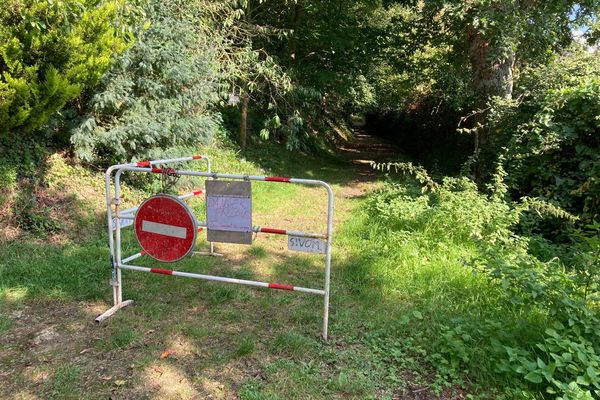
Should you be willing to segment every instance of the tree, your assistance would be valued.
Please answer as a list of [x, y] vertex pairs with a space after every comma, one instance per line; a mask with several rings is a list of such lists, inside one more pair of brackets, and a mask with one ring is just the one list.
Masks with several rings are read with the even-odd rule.
[[546, 61], [552, 55], [569, 46], [573, 40], [572, 29], [593, 23], [600, 8], [600, 1], [596, 0], [573, 1], [563, 0], [542, 1], [538, 0], [472, 0], [468, 1], [450, 0], [426, 1], [422, 9], [433, 23], [430, 27], [434, 41], [451, 44], [456, 51], [463, 55], [471, 72], [471, 84], [475, 93], [474, 106], [479, 112], [475, 113], [475, 151], [494, 146], [489, 136], [490, 132], [483, 128], [488, 101], [495, 96], [511, 99], [513, 88], [513, 79], [515, 68]]
[[127, 26], [135, 8], [135, 4], [129, 4], [123, 0], [68, 0], [64, 1], [44, 0], [6, 0], [0, 10], [0, 136], [11, 136], [24, 135], [45, 123], [52, 114], [59, 110], [69, 101], [80, 95], [84, 89], [94, 86], [105, 71], [109, 68], [112, 56], [125, 50], [131, 39]]
[[240, 141], [243, 148], [246, 131], [246, 115], [252, 106], [263, 110], [264, 120], [260, 134], [264, 139], [274, 135], [290, 148], [301, 147], [306, 137], [306, 131], [321, 123], [327, 110], [338, 120], [348, 117], [352, 106], [362, 106], [369, 102], [361, 98], [364, 93], [369, 93], [364, 76], [367, 72], [368, 59], [374, 44], [365, 25], [369, 15], [376, 9], [378, 2], [369, 0], [357, 1], [344, 0], [334, 3], [318, 0], [269, 1], [241, 1], [240, 16], [225, 33], [226, 43], [230, 44], [227, 57], [232, 90], [239, 95], [241, 116]]
[[79, 157], [88, 161], [99, 156], [104, 161], [122, 162], [141, 157], [159, 157], [162, 152], [178, 147], [183, 148], [206, 142], [219, 127], [221, 118], [214, 109], [219, 100], [220, 85], [222, 80], [216, 43], [219, 39], [212, 17], [212, 12], [222, 13], [221, 6], [202, 0], [149, 0], [145, 8], [148, 24], [138, 36], [136, 43], [118, 58], [103, 78], [100, 86], [87, 105], [85, 115], [75, 119], [71, 140]]
[[241, 152], [245, 152], [247, 139], [247, 127], [248, 113], [251, 102], [270, 110], [277, 107], [278, 102], [291, 88], [290, 78], [277, 62], [275, 58], [262, 45], [277, 36], [285, 34], [284, 30], [275, 29], [271, 26], [265, 25], [259, 16], [264, 14], [257, 7], [266, 7], [263, 0], [254, 1], [250, 0], [243, 0], [239, 1], [231, 0], [232, 11], [224, 18], [220, 18], [221, 24], [219, 48], [221, 65], [230, 95], [230, 105], [240, 105], [239, 143]]

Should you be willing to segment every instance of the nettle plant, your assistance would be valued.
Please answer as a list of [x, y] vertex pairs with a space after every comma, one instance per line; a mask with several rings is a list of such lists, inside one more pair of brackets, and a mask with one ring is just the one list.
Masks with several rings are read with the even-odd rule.
[[[480, 194], [475, 183], [466, 178], [446, 178], [440, 183], [431, 178], [423, 168], [409, 164], [396, 163], [375, 165], [380, 169], [400, 172], [415, 177], [418, 186], [392, 184], [371, 199], [369, 207], [390, 229], [410, 231], [426, 225], [428, 234], [440, 241], [473, 242], [476, 247], [476, 256], [467, 262], [476, 273], [487, 278], [501, 296], [493, 302], [512, 315], [521, 315], [516, 323], [494, 319], [500, 316], [479, 320], [456, 320], [454, 326], [439, 326], [434, 345], [438, 351], [431, 359], [440, 374], [457, 377], [457, 371], [474, 372], [483, 356], [492, 367], [489, 372], [509, 382], [512, 387], [528, 393], [542, 393], [549, 398], [570, 399], [590, 399], [600, 397], [600, 320], [592, 306], [598, 295], [598, 269], [594, 266], [600, 258], [600, 241], [588, 232], [581, 233], [573, 246], [557, 247], [539, 237], [518, 235], [515, 231], [525, 213], [562, 219], [572, 224], [577, 218], [557, 207], [536, 198], [525, 198], [517, 203], [508, 200], [508, 189], [504, 182], [505, 173], [500, 165], [488, 187], [489, 194]], [[598, 226], [590, 225], [588, 229], [598, 231]], [[474, 347], [472, 341], [476, 336], [479, 344]]]

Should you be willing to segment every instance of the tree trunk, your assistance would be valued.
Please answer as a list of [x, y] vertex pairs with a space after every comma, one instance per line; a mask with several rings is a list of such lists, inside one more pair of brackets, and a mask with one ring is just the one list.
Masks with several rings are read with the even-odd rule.
[[293, 32], [290, 40], [289, 53], [290, 57], [293, 61], [293, 64], [297, 64], [299, 57], [297, 53], [298, 49], [299, 33], [301, 23], [301, 19], [302, 9], [299, 0], [298, 0], [294, 6], [293, 11], [292, 20]]
[[[500, 96], [509, 99], [512, 97], [513, 85], [513, 71], [515, 56], [513, 52], [502, 58], [492, 58], [490, 48], [490, 41], [484, 37], [476, 28], [470, 27], [467, 34], [468, 48], [468, 53], [472, 71], [472, 79], [473, 87], [476, 92], [476, 97], [475, 108], [481, 111], [475, 116], [475, 127], [483, 126], [486, 115], [485, 109], [490, 98], [494, 96]], [[475, 151], [477, 152], [488, 145], [490, 141], [489, 133], [484, 129], [477, 129], [475, 136]]]
[[240, 130], [239, 134], [240, 146], [241, 153], [245, 153], [246, 149], [247, 127], [247, 118], [249, 98], [246, 93], [242, 93], [241, 98], [241, 111]]

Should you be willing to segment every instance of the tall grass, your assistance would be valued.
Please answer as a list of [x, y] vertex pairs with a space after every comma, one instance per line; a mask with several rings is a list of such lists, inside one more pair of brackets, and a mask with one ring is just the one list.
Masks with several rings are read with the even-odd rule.
[[[596, 316], [590, 309], [593, 304], [582, 299], [577, 276], [569, 273], [569, 266], [559, 258], [548, 260], [548, 254], [560, 255], [562, 250], [545, 243], [541, 238], [520, 236], [513, 232], [526, 205], [506, 203], [498, 196], [480, 195], [475, 184], [467, 179], [446, 179], [441, 184], [427, 190], [412, 182], [391, 183], [370, 197], [346, 225], [340, 242], [345, 252], [344, 281], [371, 307], [370, 315], [379, 315], [376, 326], [384, 333], [367, 342], [372, 346], [394, 348], [397, 338], [404, 338], [398, 349], [402, 354], [426, 360], [436, 372], [438, 382], [469, 383], [474, 386], [503, 388], [502, 398], [553, 398], [559, 394], [564, 399], [592, 397], [600, 387], [598, 379], [598, 347], [591, 344], [597, 336], [592, 332], [597, 324]], [[580, 358], [559, 353], [574, 351], [582, 348]]]

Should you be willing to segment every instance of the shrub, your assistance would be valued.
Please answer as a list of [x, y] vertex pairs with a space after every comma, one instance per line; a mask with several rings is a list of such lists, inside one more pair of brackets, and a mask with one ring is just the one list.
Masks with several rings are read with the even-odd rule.
[[85, 160], [100, 158], [104, 163], [128, 161], [134, 158], [152, 158], [173, 147], [193, 146], [207, 141], [219, 126], [220, 116], [210, 108], [218, 99], [219, 67], [211, 40], [211, 29], [205, 17], [206, 5], [202, 0], [187, 2], [150, 0], [146, 12], [151, 24], [139, 37], [135, 44], [118, 59], [102, 79], [101, 87], [88, 104], [89, 113], [72, 121], [77, 126], [72, 131], [71, 140], [79, 157]]
[[600, 113], [600, 59], [597, 54], [575, 50], [558, 58], [548, 65], [527, 71], [519, 81], [516, 89], [519, 100], [508, 102], [498, 99], [493, 106], [490, 118], [490, 126], [498, 132], [498, 145], [504, 145], [505, 167], [508, 174], [507, 183], [517, 197], [524, 196], [539, 197], [558, 205], [568, 211], [582, 217], [584, 222], [589, 222], [600, 213]]
[[[446, 178], [437, 183], [421, 168], [408, 164], [391, 164], [378, 167], [395, 169], [415, 176], [418, 183], [390, 183], [367, 201], [368, 228], [360, 227], [362, 238], [370, 244], [360, 247], [369, 259], [369, 264], [358, 263], [360, 270], [350, 276], [354, 284], [378, 284], [387, 295], [408, 296], [419, 307], [427, 324], [412, 334], [417, 338], [427, 332], [419, 344], [425, 351], [422, 356], [434, 366], [439, 376], [459, 382], [465, 373], [482, 382], [493, 382], [506, 388], [506, 396], [559, 398], [564, 399], [591, 399], [600, 395], [600, 320], [594, 307], [598, 293], [598, 261], [600, 257], [600, 244], [597, 225], [588, 227], [594, 233], [571, 231], [575, 245], [557, 246], [538, 236], [525, 236], [515, 231], [524, 213], [574, 220], [569, 214], [538, 199], [524, 199], [518, 203], [505, 200], [507, 188], [503, 182], [503, 172], [500, 168], [488, 195], [479, 193], [476, 184], [467, 178]], [[465, 274], [463, 268], [471, 266], [472, 275]], [[444, 276], [431, 276], [442, 271]]]
[[136, 7], [121, 0], [83, 0], [51, 1], [7, 0], [0, 9], [0, 135], [23, 135], [44, 124], [52, 114], [59, 110], [70, 100], [78, 96], [82, 91], [95, 85], [103, 73], [109, 68], [112, 55], [125, 49], [129, 38], [126, 27], [130, 13]]

